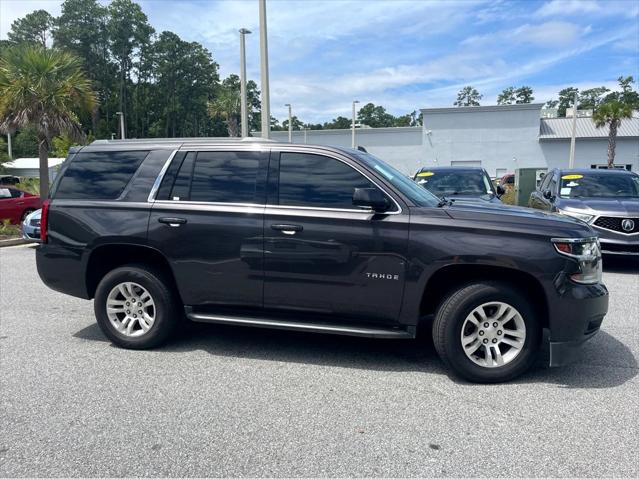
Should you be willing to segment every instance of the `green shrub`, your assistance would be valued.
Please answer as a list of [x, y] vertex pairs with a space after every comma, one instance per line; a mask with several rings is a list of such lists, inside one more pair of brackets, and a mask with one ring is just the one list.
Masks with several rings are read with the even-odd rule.
[[2, 219], [0, 225], [0, 239], [4, 239], [14, 237], [18, 237], [22, 234], [19, 226], [10, 224], [10, 219]]

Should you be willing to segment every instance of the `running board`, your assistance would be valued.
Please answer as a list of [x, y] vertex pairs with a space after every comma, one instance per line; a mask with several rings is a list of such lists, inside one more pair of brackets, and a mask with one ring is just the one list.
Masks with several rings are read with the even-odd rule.
[[223, 324], [291, 330], [319, 333], [382, 338], [415, 338], [415, 327], [409, 327], [405, 329], [393, 328], [383, 328], [371, 326], [350, 325], [288, 321], [268, 318], [245, 317], [188, 312], [187, 317], [191, 320], [197, 322]]

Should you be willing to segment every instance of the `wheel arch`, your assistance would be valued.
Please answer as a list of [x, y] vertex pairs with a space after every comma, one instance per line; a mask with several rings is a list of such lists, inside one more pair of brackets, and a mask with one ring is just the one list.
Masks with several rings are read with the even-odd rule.
[[114, 243], [101, 245], [92, 250], [86, 264], [86, 274], [85, 279], [88, 298], [92, 299], [95, 295], [96, 290], [99, 283], [106, 274], [114, 269], [127, 264], [146, 264], [158, 269], [168, 278], [171, 283], [170, 285], [181, 300], [180, 294], [173, 271], [166, 257], [158, 250], [149, 246]]
[[427, 282], [422, 295], [420, 306], [420, 316], [427, 316], [435, 313], [439, 304], [451, 291], [469, 283], [484, 281], [501, 281], [518, 289], [527, 297], [531, 299], [531, 305], [536, 313], [542, 328], [549, 328], [549, 309], [546, 294], [539, 280], [529, 273], [512, 268], [486, 265], [467, 265], [459, 264], [444, 266], [433, 273]]

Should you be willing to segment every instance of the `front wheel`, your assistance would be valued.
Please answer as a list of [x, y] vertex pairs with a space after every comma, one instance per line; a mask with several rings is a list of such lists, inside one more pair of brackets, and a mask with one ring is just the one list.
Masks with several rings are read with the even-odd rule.
[[115, 345], [130, 349], [145, 349], [155, 347], [166, 341], [179, 321], [180, 315], [177, 298], [164, 274], [145, 265], [127, 265], [111, 270], [100, 282], [95, 293], [94, 308], [97, 322], [103, 332]]
[[529, 302], [520, 292], [504, 283], [496, 282], [468, 284], [451, 293], [440, 305], [433, 326], [433, 337], [435, 346], [442, 360], [457, 374], [470, 381], [484, 383], [492, 383], [510, 380], [525, 372], [534, 364], [539, 347], [541, 331], [537, 317]]

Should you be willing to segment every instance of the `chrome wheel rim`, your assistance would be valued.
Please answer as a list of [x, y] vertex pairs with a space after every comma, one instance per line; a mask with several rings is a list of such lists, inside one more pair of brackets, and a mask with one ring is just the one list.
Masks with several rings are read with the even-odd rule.
[[114, 286], [107, 297], [106, 306], [106, 310], [108, 318], [113, 327], [122, 335], [130, 337], [137, 337], [142, 336], [148, 333], [154, 324], [156, 316], [156, 310], [154, 301], [151, 295], [145, 288], [138, 284], [133, 282], [123, 282]]
[[513, 306], [503, 302], [489, 302], [481, 305], [472, 310], [463, 323], [461, 334], [461, 344], [467, 357], [477, 365], [488, 368], [501, 367], [513, 361], [521, 352], [525, 343], [526, 335], [526, 327], [522, 316]]

